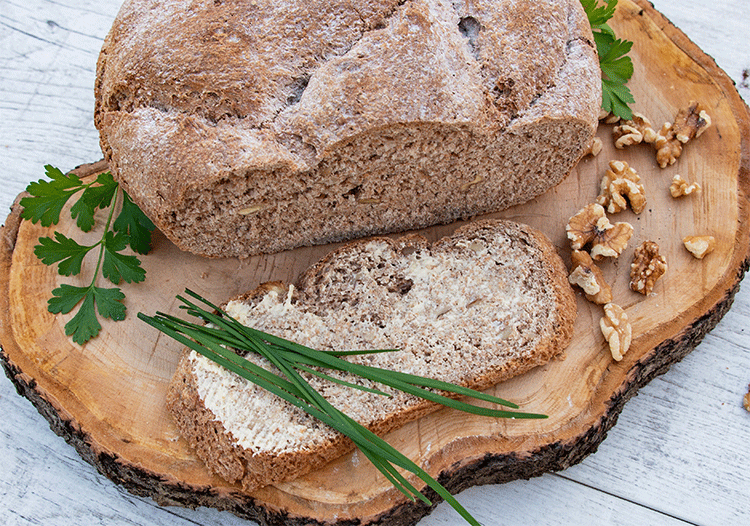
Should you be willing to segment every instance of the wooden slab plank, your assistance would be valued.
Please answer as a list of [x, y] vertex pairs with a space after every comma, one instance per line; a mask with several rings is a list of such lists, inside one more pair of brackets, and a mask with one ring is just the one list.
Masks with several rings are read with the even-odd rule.
[[[556, 189], [553, 201], [546, 201], [542, 199], [522, 209], [515, 209], [506, 213], [506, 217], [513, 217], [533, 224], [535, 223], [542, 226], [558, 244], [563, 252], [565, 249], [565, 244], [564, 235], [555, 229], [557, 225], [563, 226], [567, 215], [573, 212], [580, 203], [575, 200], [581, 197], [587, 198], [596, 194], [596, 181], [597, 173], [601, 173], [601, 167], [598, 163], [601, 157], [588, 163], [583, 163], [575, 177], [576, 179], [576, 186], [572, 187], [568, 185], [564, 188]], [[248, 271], [253, 277], [248, 279], [251, 284], [246, 286], [247, 289], [254, 285], [255, 281], [261, 281], [268, 278], [280, 276], [285, 279], [293, 278], [299, 268], [294, 266], [297, 265], [304, 267], [315, 258], [315, 249], [307, 252], [303, 251], [299, 254], [295, 254], [290, 260], [285, 260], [283, 254], [271, 262], [266, 261], [262, 263], [258, 262], [249, 264], [248, 267], [241, 269], [243, 272]], [[83, 364], [83, 371], [74, 368], [66, 369], [58, 365], [69, 361], [67, 354], [70, 350], [67, 348], [59, 349], [59, 355], [51, 357], [47, 356], [42, 360], [36, 360], [43, 362], [41, 366], [51, 367], [50, 371], [54, 370], [55, 374], [59, 379], [63, 378], [64, 382], [68, 382], [76, 389], [80, 388], [80, 394], [78, 398], [84, 404], [96, 404], [98, 400], [94, 400], [91, 393], [96, 391], [96, 386], [87, 385], [88, 377], [86, 374], [86, 367], [91, 365]], [[132, 366], [143, 378], [144, 385], [148, 385], [150, 381], [149, 375], [153, 373], [149, 370], [154, 360], [154, 355], [152, 351], [149, 355], [148, 349], [141, 349], [138, 354], [139, 358]], [[119, 375], [117, 374], [124, 360], [118, 360], [122, 351], [117, 350], [113, 357], [109, 351], [105, 352], [95, 353], [95, 360], [105, 364], [109, 367], [114, 375], [112, 378], [116, 382]], [[670, 224], [671, 228], [676, 229], [683, 226], [692, 224], [698, 219], [705, 219], [701, 214], [706, 214], [708, 211], [704, 209], [695, 210], [694, 207], [689, 209], [689, 221], [684, 214], [680, 216], [673, 215], [674, 220]], [[59, 337], [59, 323], [57, 323], [57, 329], [55, 329], [55, 322], [35, 328], [36, 332], [33, 333], [37, 346], [39, 342], [46, 343], [45, 337], [54, 340]], [[659, 115], [660, 110], [666, 116], [665, 119], [670, 118], [669, 115], [674, 113], [679, 106], [678, 101], [669, 102], [669, 99], [665, 97], [659, 104], [650, 109], [655, 113], [649, 113], [656, 123], [659, 119], [654, 114]], [[699, 267], [704, 269], [703, 285], [705, 290], [711, 292], [715, 289], [717, 284], [726, 279], [727, 275], [716, 275], [713, 270], [707, 270], [703, 267]], [[630, 294], [627, 290], [625, 285], [622, 285], [623, 277], [627, 272], [627, 265], [608, 269], [610, 273], [609, 275], [620, 284], [618, 293], [623, 293]], [[600, 362], [595, 361], [591, 370], [591, 380], [601, 379], [604, 375], [610, 373], [606, 370], [609, 366], [608, 363]], [[313, 481], [306, 487], [300, 480], [296, 485], [293, 491], [304, 491], [309, 496], [315, 494], [319, 491], [320, 486], [317, 481]], [[708, 169], [709, 173], [713, 167], [710, 162], [708, 165], [699, 159], [694, 159], [692, 164], [685, 163], [687, 156], [679, 162], [692, 167], [696, 170], [703, 170]], [[731, 251], [727, 250], [716, 264], [716, 268], [722, 269], [724, 266], [732, 264], [732, 260]], [[124, 414], [125, 425], [121, 427], [125, 428], [137, 424], [139, 419], [142, 418], [137, 412], [130, 415]], [[170, 263], [174, 258], [168, 248], [160, 251], [161, 245], [154, 254], [163, 254], [162, 262], [168, 267], [170, 267]], [[655, 225], [663, 221], [664, 216], [657, 212], [649, 216], [643, 216], [650, 221], [648, 225], [649, 229]], [[626, 153], [634, 159], [645, 162], [649, 159], [646, 151], [639, 151]], [[231, 295], [230, 291], [223, 290], [221, 286], [217, 291], [213, 285], [207, 285], [206, 290], [211, 293], [218, 292], [220, 296], [215, 299], [221, 299], [227, 295]], [[219, 279], [223, 282], [227, 275], [231, 275], [235, 271], [240, 271], [237, 269], [218, 269]], [[712, 188], [716, 196], [723, 197], [723, 192], [726, 192], [726, 188], [721, 188], [720, 183]], [[562, 203], [564, 205], [552, 215], [547, 212], [550, 208], [550, 203], [558, 204]], [[726, 112], [726, 107], [723, 107], [725, 111], [719, 113], [723, 124], [729, 121], [723, 120], [729, 115], [731, 118], [733, 110]], [[128, 446], [126, 449], [133, 458], [137, 458], [138, 451], [135, 446]], [[442, 233], [447, 232], [450, 228], [444, 229], [436, 229], [429, 234], [435, 238]], [[156, 444], [160, 441], [147, 441], [147, 448], [154, 448], [163, 447], [163, 444]], [[118, 342], [121, 335], [116, 327], [112, 327], [112, 335], [114, 340]], [[527, 389], [531, 389], [528, 399], [534, 398], [537, 394], [533, 387], [528, 388], [535, 382], [531, 382], [527, 384]], [[679, 292], [674, 296], [679, 304], [684, 299], [685, 291]], [[33, 260], [28, 266], [22, 268], [36, 272], [45, 270], [34, 268]], [[591, 343], [597, 336], [596, 331], [590, 331], [588, 343]], [[662, 172], [656, 170], [657, 177], [663, 182], [667, 179]], [[725, 154], [724, 149], [719, 145], [716, 150], [711, 151], [715, 154]], [[673, 237], [674, 231], [666, 228], [667, 235], [662, 237], [668, 238]], [[123, 441], [122, 437], [118, 437], [113, 443], [115, 448], [122, 446], [117, 440]], [[127, 409], [131, 406], [125, 403], [125, 406], [117, 405], [114, 409]], [[510, 432], [517, 432], [522, 434], [529, 431], [515, 428]], [[672, 252], [679, 257], [687, 255], [680, 253], [672, 247]], [[725, 134], [721, 136], [721, 141], [727, 142], [729, 134]], [[29, 240], [33, 240], [33, 236], [38, 236], [38, 232], [31, 231]], [[149, 277], [149, 284], [155, 278], [152, 269], [148, 270], [152, 273]], [[683, 270], [684, 274], [680, 277], [690, 276], [690, 270]], [[335, 496], [341, 502], [346, 502], [351, 505], [346, 499], [339, 496]], [[118, 389], [128, 389], [127, 385], [121, 386], [115, 383]], [[26, 294], [16, 295], [16, 299], [23, 298], [27, 298]], [[454, 433], [456, 430], [448, 426], [447, 433]], [[37, 313], [32, 311], [28, 316], [33, 319]], [[499, 431], [496, 428], [489, 433], [493, 436]], [[156, 364], [157, 374], [161, 367], [169, 367]], [[719, 303], [712, 303], [708, 301], [709, 307], [714, 307]], [[144, 305], [151, 306], [147, 297], [144, 302]], [[630, 306], [637, 309], [640, 304], [634, 303]], [[161, 421], [159, 425], [164, 425], [167, 430], [169, 425]], [[22, 280], [28, 279], [28, 274], [24, 273]], [[592, 312], [589, 321], [596, 320]], [[583, 188], [590, 196], [580, 193]], [[653, 320], [648, 319], [641, 323], [647, 324]], [[706, 82], [704, 78], [699, 75], [700, 82]], [[647, 371], [645, 379], [654, 371]], [[102, 382], [101, 385], [109, 386], [109, 382]], [[701, 140], [701, 149], [705, 139], [705, 135]], [[571, 365], [574, 371], [578, 371], [580, 369]], [[442, 424], [435, 429], [441, 429], [446, 424]], [[19, 338], [27, 337], [30, 335], [22, 334]], [[643, 314], [640, 316], [645, 319], [649, 315]], [[57, 374], [62, 372], [66, 372], [67, 376]], [[693, 262], [689, 259], [687, 259], [687, 265]], [[173, 296], [163, 294], [163, 296], [168, 298]], [[138, 302], [134, 302], [130, 307], [132, 308]], [[650, 309], [654, 304], [660, 305], [652, 301]], [[99, 445], [104, 453], [106, 449]], [[674, 314], [674, 311], [669, 311], [669, 315]], [[707, 178], [711, 180], [712, 172]], [[592, 385], [598, 383], [595, 381], [591, 381]], [[126, 440], [130, 440], [132, 445], [132, 438], [126, 438]], [[710, 217], [706, 224], [710, 225]], [[105, 464], [105, 460], [101, 460], [101, 464]], [[737, 215], [739, 218], [740, 212], [738, 209]], [[583, 307], [589, 307], [584, 302]], [[21, 317], [24, 313], [16, 314]], [[513, 390], [514, 395], [519, 391]], [[588, 184], [593, 180], [595, 184]], [[616, 407], [612, 412], [616, 414]], [[700, 307], [694, 307], [695, 309], [700, 310]], [[83, 425], [84, 430], [89, 428]], [[709, 81], [707, 85], [713, 85]], [[193, 276], [190, 279], [198, 279]], [[127, 367], [131, 367], [129, 361]], [[122, 433], [121, 428], [117, 431]], [[505, 396], [513, 397], [510, 394]], [[658, 32], [653, 34], [658, 36]], [[648, 92], [648, 88], [643, 91]], [[671, 203], [668, 199], [666, 203]], [[533, 206], [538, 206], [538, 208], [533, 208]], [[238, 283], [238, 287], [243, 285]], [[64, 362], [61, 357], [65, 357]], [[631, 383], [630, 386], [637, 385]], [[647, 62], [644, 58], [643, 63]], [[707, 67], [701, 64], [701, 67]], [[720, 224], [714, 226], [723, 226]], [[37, 392], [39, 392], [37, 383]], [[181, 257], [178, 253], [177, 257]], [[586, 360], [590, 358], [582, 358]], [[598, 435], [595, 439], [599, 439]], [[742, 201], [737, 200], [738, 203]], [[125, 350], [126, 353], [130, 351]]]

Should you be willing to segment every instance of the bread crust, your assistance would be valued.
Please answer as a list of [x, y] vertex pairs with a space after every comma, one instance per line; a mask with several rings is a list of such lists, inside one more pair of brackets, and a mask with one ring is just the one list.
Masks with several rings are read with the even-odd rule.
[[464, 3], [439, 0], [367, 0], [362, 2], [310, 0], [198, 2], [130, 0], [125, 3], [103, 45], [97, 68], [95, 121], [105, 156], [115, 177], [146, 214], [179, 248], [207, 256], [244, 256], [429, 226], [506, 208], [532, 198], [562, 181], [583, 153], [597, 127], [601, 76], [590, 30], [578, 0], [486, 0]]
[[[442, 239], [432, 244], [420, 236], [409, 235], [397, 240], [386, 238], [355, 242], [335, 250], [303, 273], [297, 282], [294, 294], [298, 301], [315, 301], [318, 277], [326, 275], [328, 267], [342, 257], [374, 241], [379, 241], [400, 251], [421, 248], [436, 253], [461, 239], [482, 239], [485, 234], [501, 232], [518, 242], [528, 244], [538, 256], [534, 272], [544, 272], [543, 279], [548, 286], [546, 293], [553, 299], [555, 314], [553, 326], [544, 328], [544, 335], [535, 348], [506, 359], [502, 366], [475, 372], [464, 385], [475, 389], [482, 390], [543, 364], [563, 351], [571, 339], [576, 313], [576, 299], [567, 279], [567, 271], [555, 248], [543, 234], [527, 226], [504, 220], [485, 220], [466, 225], [449, 238]], [[354, 447], [349, 439], [339, 434], [328, 435], [324, 442], [312, 447], [278, 453], [262, 450], [251, 451], [241, 446], [238, 440], [206, 406], [198, 394], [199, 388], [190, 353], [186, 352], [171, 383], [168, 398], [168, 408], [183, 435], [210, 469], [230, 482], [239, 482], [247, 492], [260, 486], [294, 479], [350, 451]], [[375, 433], [384, 434], [439, 408], [436, 404], [419, 400], [366, 424]], [[234, 300], [257, 305], [269, 291], [276, 291], [284, 298], [291, 288], [280, 282], [265, 283]]]

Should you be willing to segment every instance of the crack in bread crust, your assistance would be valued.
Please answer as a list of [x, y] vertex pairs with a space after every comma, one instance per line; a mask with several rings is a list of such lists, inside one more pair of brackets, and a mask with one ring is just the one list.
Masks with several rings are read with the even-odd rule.
[[[98, 77], [108, 86], [102, 86], [101, 98], [97, 99], [97, 112], [131, 112], [135, 109], [148, 107], [167, 112], [197, 113], [214, 124], [226, 119], [254, 118], [251, 112], [238, 110], [233, 101], [221, 94], [222, 86], [211, 81], [225, 81], [223, 87], [232, 89], [231, 83], [238, 81], [228, 63], [226, 70], [206, 71], [206, 76], [192, 84], [178, 82], [174, 87], [177, 96], [161, 93], [168, 88], [168, 83], [148, 72], [139, 77], [134, 70], [139, 65], [151, 69], [158, 66], [148, 64], [136, 53], [142, 53], [162, 66], [165, 79], [179, 80], [178, 73], [190, 72], [191, 62], [198, 66], [217, 66], [221, 59], [215, 56], [221, 51], [231, 53], [241, 49], [252, 51], [253, 46], [258, 46], [257, 33], [277, 31], [283, 37], [293, 36], [293, 20], [288, 13], [279, 16], [287, 6], [270, 4], [264, 8], [248, 6], [217, 5], [209, 0], [188, 6], [179, 1], [160, 2], [158, 7], [150, 0], [138, 0], [125, 3], [104, 44], [98, 68]], [[354, 24], [334, 46], [324, 50], [322, 42], [308, 54], [315, 56], [319, 50], [323, 55], [308, 61], [301, 52], [294, 66], [300, 70], [289, 78], [276, 77], [282, 88], [292, 90], [279, 94], [279, 107], [270, 113], [278, 113], [294, 95], [294, 87], [299, 85], [299, 79], [310, 76], [315, 69], [334, 56], [346, 53], [365, 34], [392, 16], [406, 0], [386, 1], [365, 16], [355, 9], [360, 24]], [[197, 53], [176, 49], [178, 64], [169, 64], [160, 54], [159, 46], [175, 46], [178, 36], [199, 49]], [[320, 24], [324, 16], [336, 14], [334, 8], [315, 15], [313, 6], [302, 13]], [[184, 36], [171, 35], [173, 28], [187, 30]], [[123, 53], [123, 48], [131, 46], [136, 48], [132, 54]], [[264, 52], [260, 47], [256, 52], [261, 59]], [[253, 126], [260, 127], [265, 120], [260, 120]], [[263, 9], [269, 10], [267, 19], [264, 15]], [[152, 11], [162, 10], [160, 17]], [[223, 80], [220, 75], [230, 75]]]

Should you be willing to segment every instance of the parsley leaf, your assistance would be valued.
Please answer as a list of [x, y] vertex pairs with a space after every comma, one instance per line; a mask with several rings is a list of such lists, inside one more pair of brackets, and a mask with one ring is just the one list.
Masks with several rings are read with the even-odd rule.
[[[129, 246], [135, 253], [144, 254], [150, 250], [152, 232], [156, 227], [132, 201], [108, 172], [98, 175], [94, 181], [86, 183], [74, 174], [64, 174], [58, 169], [48, 165], [45, 171], [50, 180], [39, 180], [28, 185], [27, 191], [30, 195], [21, 199], [22, 210], [21, 217], [48, 227], [59, 222], [62, 211], [73, 195], [81, 193], [70, 209], [71, 218], [82, 231], [89, 232], [94, 228], [96, 211], [109, 209], [101, 239], [92, 245], [83, 245], [59, 232], [54, 231], [54, 237], [41, 237], [34, 249], [35, 255], [46, 265], [58, 264], [58, 274], [66, 276], [81, 274], [84, 259], [93, 249], [98, 248], [98, 259], [89, 285], [81, 287], [64, 284], [52, 291], [52, 296], [48, 301], [48, 311], [54, 314], [67, 314], [78, 306], [78, 311], [65, 326], [66, 335], [71, 336], [73, 341], [81, 345], [99, 334], [102, 328], [97, 316], [119, 321], [126, 317], [125, 294], [118, 288], [104, 288], [95, 286], [99, 273], [114, 284], [122, 282], [137, 283], [145, 279], [146, 272], [137, 256], [123, 253]], [[115, 212], [119, 205], [119, 212], [115, 220]]]
[[608, 79], [603, 79], [603, 99], [602, 108], [626, 120], [632, 119], [632, 111], [627, 104], [635, 102], [630, 91], [624, 86]]
[[85, 232], [90, 231], [94, 225], [94, 216], [97, 209], [103, 209], [110, 206], [117, 190], [118, 185], [113, 179], [110, 173], [108, 172], [98, 176], [96, 180], [97, 185], [91, 184], [86, 186], [84, 191], [80, 198], [71, 208], [71, 217], [77, 220], [78, 227]]
[[102, 327], [97, 318], [97, 311], [102, 317], [121, 322], [125, 317], [126, 309], [122, 301], [126, 296], [117, 288], [111, 288], [107, 289], [94, 286], [93, 283], [86, 287], [78, 287], [64, 284], [52, 291], [53, 296], [48, 301], [48, 310], [55, 314], [68, 314], [77, 304], [83, 300], [78, 311], [65, 326], [66, 335], [71, 336], [73, 341], [81, 345], [99, 334]]
[[603, 6], [598, 6], [598, 0], [580, 0], [583, 6], [588, 19], [593, 31], [604, 31], [614, 34], [606, 23], [614, 14], [616, 8], [617, 0], [607, 0], [607, 4]]
[[633, 43], [629, 41], [601, 37], [596, 39], [598, 52], [600, 57], [601, 68], [606, 77], [613, 81], [623, 83], [623, 84], [632, 77], [633, 71], [633, 65], [631, 59], [625, 55], [629, 52], [632, 47]]
[[126, 298], [119, 288], [106, 288], [94, 287], [93, 289], [96, 300], [98, 311], [101, 316], [116, 321], [121, 321], [125, 319], [126, 309], [122, 301]]
[[90, 291], [87, 292], [81, 305], [78, 311], [65, 326], [65, 332], [67, 336], [71, 336], [73, 341], [81, 345], [90, 339], [98, 335], [102, 327], [96, 316], [95, 301], [95, 296]]
[[20, 203], [23, 208], [21, 215], [22, 219], [29, 219], [34, 223], [41, 222], [42, 226], [47, 227], [58, 223], [60, 214], [67, 201], [76, 193], [85, 187], [79, 177], [72, 174], [65, 175], [58, 169], [47, 164], [45, 173], [50, 179], [49, 181], [41, 180], [30, 183], [25, 190], [32, 195], [21, 199]]
[[140, 265], [140, 262], [136, 256], [122, 254], [119, 252], [127, 247], [128, 243], [128, 236], [122, 233], [114, 233], [110, 231], [106, 233], [104, 241], [104, 255], [102, 267], [102, 275], [113, 283], [118, 284], [123, 280], [128, 283], [135, 282], [140, 282], [144, 280], [146, 272]]
[[75, 240], [67, 237], [59, 232], [54, 232], [55, 239], [47, 237], [39, 237], [39, 245], [34, 246], [34, 254], [46, 265], [50, 265], [59, 261], [58, 269], [58, 273], [65, 276], [76, 275], [80, 273], [83, 259], [96, 245], [88, 246], [78, 244]]
[[155, 226], [150, 220], [131, 199], [127, 193], [122, 191], [122, 207], [120, 213], [115, 221], [113, 226], [115, 231], [122, 232], [128, 235], [129, 243], [132, 250], [140, 254], [145, 254], [149, 252], [151, 248], [151, 234], [155, 230]]
[[55, 314], [61, 313], [66, 314], [72, 310], [87, 294], [90, 287], [77, 287], [67, 284], [63, 284], [52, 291], [52, 296], [48, 301], [48, 311]]
[[632, 112], [627, 105], [635, 102], [634, 97], [625, 84], [633, 75], [633, 65], [631, 59], [625, 55], [632, 48], [632, 42], [615, 39], [604, 43], [599, 47], [600, 63], [603, 75], [602, 82], [602, 108], [617, 115], [626, 120], [632, 119]]
[[606, 5], [598, 6], [598, 0], [581, 0], [593, 32], [602, 74], [602, 108], [626, 120], [632, 119], [632, 111], [628, 105], [634, 103], [635, 99], [626, 84], [633, 74], [633, 67], [632, 60], [625, 55], [632, 49], [633, 42], [617, 39], [614, 32], [607, 23], [614, 14], [618, 0], [606, 0]]

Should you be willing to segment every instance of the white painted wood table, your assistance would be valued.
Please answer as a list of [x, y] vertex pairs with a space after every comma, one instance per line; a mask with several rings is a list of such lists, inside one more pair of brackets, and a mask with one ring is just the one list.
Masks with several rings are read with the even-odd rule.
[[[750, 415], [741, 405], [750, 381], [750, 284], [747, 277], [729, 313], [693, 352], [647, 386], [625, 406], [617, 424], [595, 454], [563, 472], [502, 485], [473, 488], [459, 495], [465, 506], [485, 525], [683, 525], [750, 525]], [[42, 177], [44, 163], [66, 169], [101, 158], [92, 118], [94, 69], [100, 45], [118, 9], [121, 0], [0, 0], [0, 214], [3, 220], [14, 198], [29, 182]], [[3, 375], [0, 388], [0, 525], [159, 525], [163, 526], [252, 524], [230, 514], [209, 509], [161, 508], [150, 499], [135, 497], [99, 474], [47, 426], [47, 422], [26, 399], [17, 395], [11, 383]], [[746, 0], [653, 0], [654, 5], [716, 61], [736, 83], [745, 100], [750, 100], [750, 3]], [[420, 526], [458, 524], [460, 520], [445, 503], [420, 522]]]

